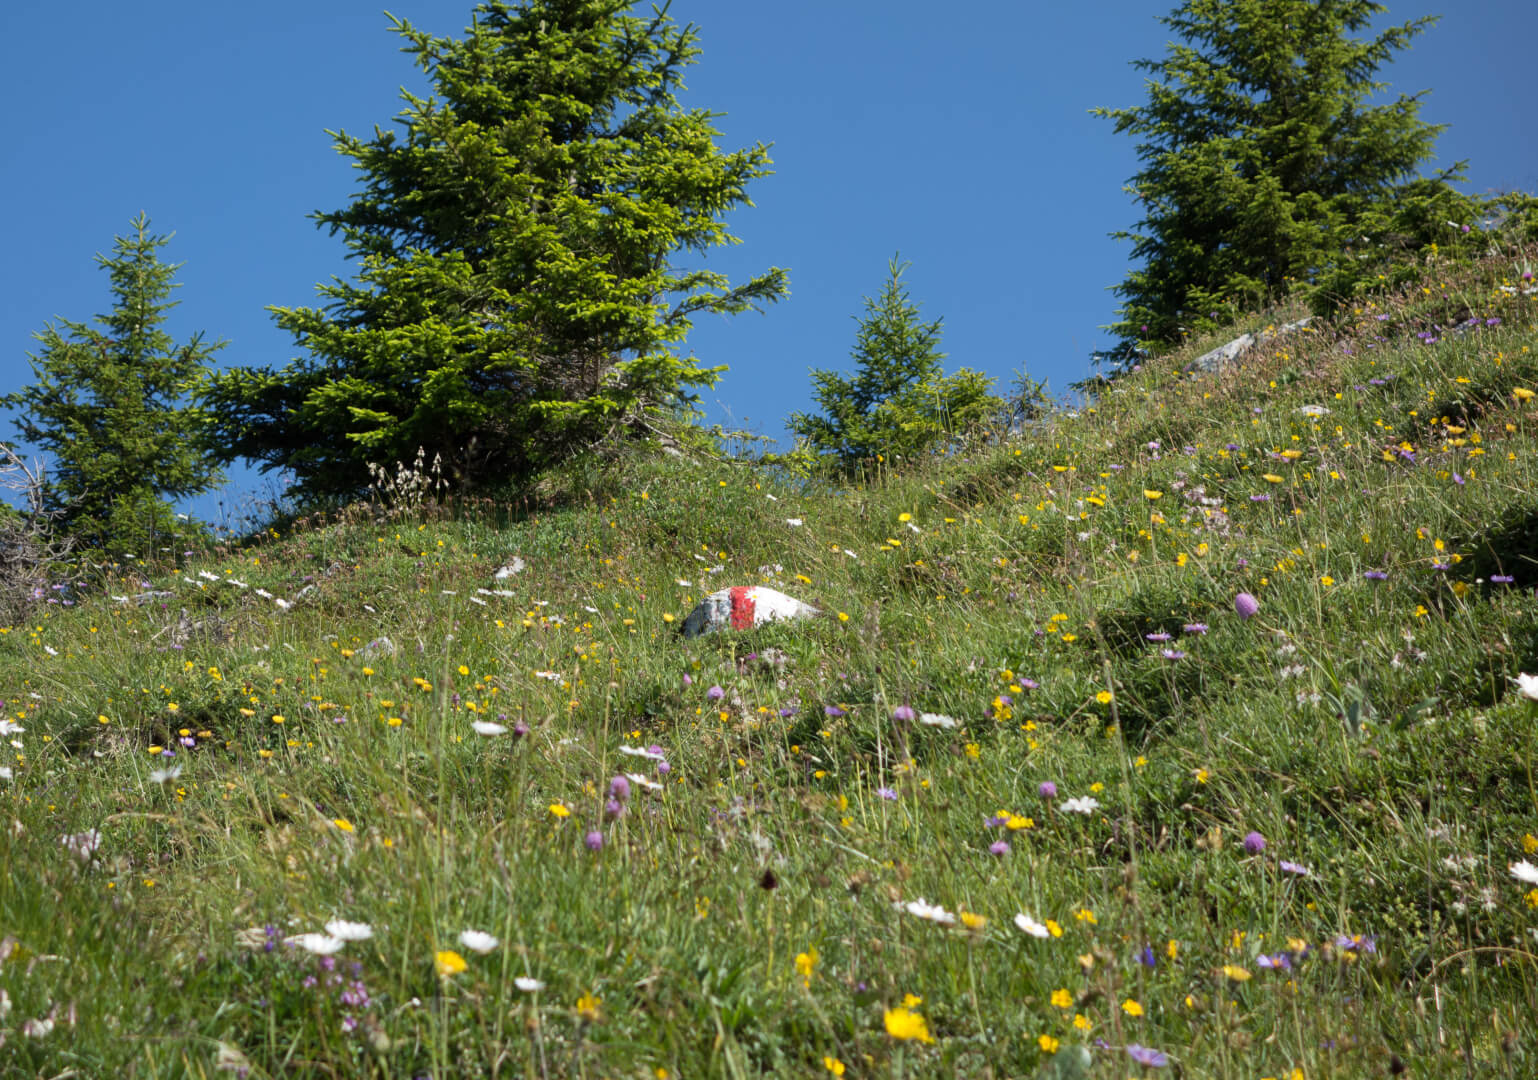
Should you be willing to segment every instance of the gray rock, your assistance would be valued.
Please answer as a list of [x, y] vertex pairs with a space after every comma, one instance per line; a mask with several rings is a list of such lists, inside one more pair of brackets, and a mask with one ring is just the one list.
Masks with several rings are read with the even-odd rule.
[[1292, 333], [1304, 328], [1312, 321], [1312, 315], [1297, 321], [1285, 324], [1272, 331], [1261, 331], [1256, 334], [1246, 333], [1213, 350], [1206, 353], [1189, 363], [1183, 371], [1187, 373], [1215, 373], [1226, 367], [1253, 347], [1257, 342], [1266, 341]]

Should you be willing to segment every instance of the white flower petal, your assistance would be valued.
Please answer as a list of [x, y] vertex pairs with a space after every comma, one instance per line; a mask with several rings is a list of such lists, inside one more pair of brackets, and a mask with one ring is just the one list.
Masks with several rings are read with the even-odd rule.
[[346, 943], [343, 939], [326, 934], [314, 933], [306, 933], [286, 939], [292, 944], [313, 954], [320, 955], [332, 955], [340, 951]]
[[475, 733], [483, 736], [492, 737], [504, 734], [509, 730], [506, 726], [495, 722], [478, 720], [472, 722], [471, 726]]
[[535, 993], [544, 989], [546, 984], [538, 979], [526, 976], [519, 976], [514, 979], [514, 984], [516, 988], [525, 993]]
[[343, 920], [333, 920], [325, 923], [325, 930], [331, 937], [345, 941], [356, 941], [367, 940], [373, 936], [373, 930], [370, 924]]
[[497, 938], [483, 931], [472, 929], [465, 929], [459, 936], [459, 942], [466, 948], [476, 953], [485, 954], [490, 952], [498, 947], [500, 943]]
[[1510, 873], [1519, 880], [1526, 883], [1538, 885], [1538, 867], [1524, 860], [1509, 866]]
[[919, 721], [922, 725], [949, 729], [953, 729], [960, 725], [958, 721], [951, 717], [945, 715], [925, 712], [920, 714]]
[[1034, 937], [1041, 938], [1046, 938], [1051, 935], [1045, 925], [1020, 912], [1014, 918], [1015, 925], [1024, 932]]
[[1538, 675], [1532, 675], [1524, 673], [1519, 673], [1515, 680], [1522, 695], [1532, 700], [1538, 700]]

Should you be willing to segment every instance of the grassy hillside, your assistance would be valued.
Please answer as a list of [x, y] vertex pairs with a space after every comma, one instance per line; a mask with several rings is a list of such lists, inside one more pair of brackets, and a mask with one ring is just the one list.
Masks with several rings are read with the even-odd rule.
[[[12, 758], [0, 786], [0, 1075], [333, 1077], [1144, 1076], [1238, 1077], [1533, 1076], [1538, 1066], [1538, 902], [1535, 714], [1513, 678], [1538, 668], [1538, 296], [1506, 257], [1360, 309], [1344, 326], [1273, 340], [1216, 377], [1180, 373], [1209, 340], [1119, 382], [1098, 404], [1020, 437], [846, 491], [800, 492], [742, 466], [631, 462], [568, 507], [369, 508], [115, 580], [0, 633], [0, 692]], [[706, 592], [767, 582], [825, 610], [815, 621], [683, 641], [674, 629]], [[492, 578], [515, 555], [523, 573]]]

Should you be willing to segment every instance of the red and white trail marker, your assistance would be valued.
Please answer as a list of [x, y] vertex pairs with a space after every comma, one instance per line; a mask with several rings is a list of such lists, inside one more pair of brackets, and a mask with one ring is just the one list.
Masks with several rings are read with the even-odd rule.
[[704, 598], [683, 621], [681, 632], [687, 638], [724, 630], [747, 630], [771, 621], [801, 619], [821, 614], [818, 609], [776, 590], [761, 586], [740, 586], [717, 591]]

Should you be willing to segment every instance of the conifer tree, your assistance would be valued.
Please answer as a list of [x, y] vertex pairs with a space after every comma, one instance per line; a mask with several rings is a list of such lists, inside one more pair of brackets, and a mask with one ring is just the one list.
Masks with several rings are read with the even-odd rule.
[[1466, 212], [1448, 181], [1461, 179], [1461, 163], [1431, 178], [1416, 175], [1443, 127], [1418, 118], [1423, 92], [1375, 104], [1369, 98], [1386, 87], [1375, 75], [1436, 20], [1430, 16], [1359, 37], [1386, 8], [1370, 0], [1188, 0], [1161, 21], [1177, 36], [1164, 59], [1134, 61], [1150, 74], [1147, 104], [1133, 108], [1092, 110], [1140, 140], [1137, 149], [1142, 168], [1128, 183], [1145, 216], [1132, 230], [1112, 234], [1133, 241], [1132, 257], [1143, 262], [1114, 290], [1123, 301], [1114, 330], [1124, 339], [1161, 345], [1284, 295], [1294, 284], [1319, 279], [1358, 238], [1416, 246], [1447, 214]]
[[62, 319], [34, 335], [41, 343], [40, 354], [29, 357], [37, 382], [0, 400], [19, 414], [14, 422], [20, 439], [46, 452], [50, 460], [42, 490], [42, 512], [82, 550], [154, 556], [153, 547], [184, 531], [166, 499], [196, 495], [217, 485], [223, 477], [201, 441], [202, 426], [188, 395], [207, 372], [211, 357], [225, 342], [205, 342], [201, 331], [179, 346], [163, 328], [179, 264], [162, 263], [157, 254], [171, 237], [152, 235], [143, 212], [131, 221], [129, 235], [115, 237], [112, 256], [95, 256], [108, 273], [115, 302], [111, 313], [97, 316], [95, 325]]
[[774, 268], [736, 287], [698, 261], [710, 247], [733, 242], [720, 217], [747, 201], [747, 184], [769, 170], [765, 145], [723, 154], [714, 144], [713, 114], [678, 104], [681, 73], [699, 54], [694, 28], [673, 23], [664, 7], [645, 17], [626, 15], [630, 0], [522, 0], [479, 4], [462, 39], [434, 37], [392, 16], [393, 27], [434, 85], [430, 99], [405, 92], [398, 132], [377, 129], [370, 140], [333, 132], [336, 149], [358, 169], [364, 187], [349, 207], [315, 215], [360, 260], [357, 278], [322, 286], [326, 308], [274, 308], [276, 320], [310, 354], [281, 369], [235, 369], [212, 380], [205, 398], [225, 453], [293, 471], [301, 496], [347, 496], [367, 486], [367, 464], [438, 458], [461, 488], [523, 480], [583, 449], [673, 414], [722, 371], [677, 353], [695, 313], [736, 313], [784, 295], [787, 275]]
[[942, 319], [925, 322], [902, 279], [908, 265], [895, 256], [888, 264], [888, 278], [878, 298], [865, 297], [865, 316], [859, 319], [855, 346], [850, 355], [857, 365], [853, 376], [827, 369], [812, 369], [814, 394], [822, 414], [793, 413], [786, 426], [804, 441], [804, 447], [835, 472], [850, 474], [862, 466], [893, 455], [911, 457], [926, 452], [944, 439], [997, 412], [1004, 404], [989, 392], [994, 380], [981, 373], [964, 368], [949, 377], [943, 374], [940, 346]]

